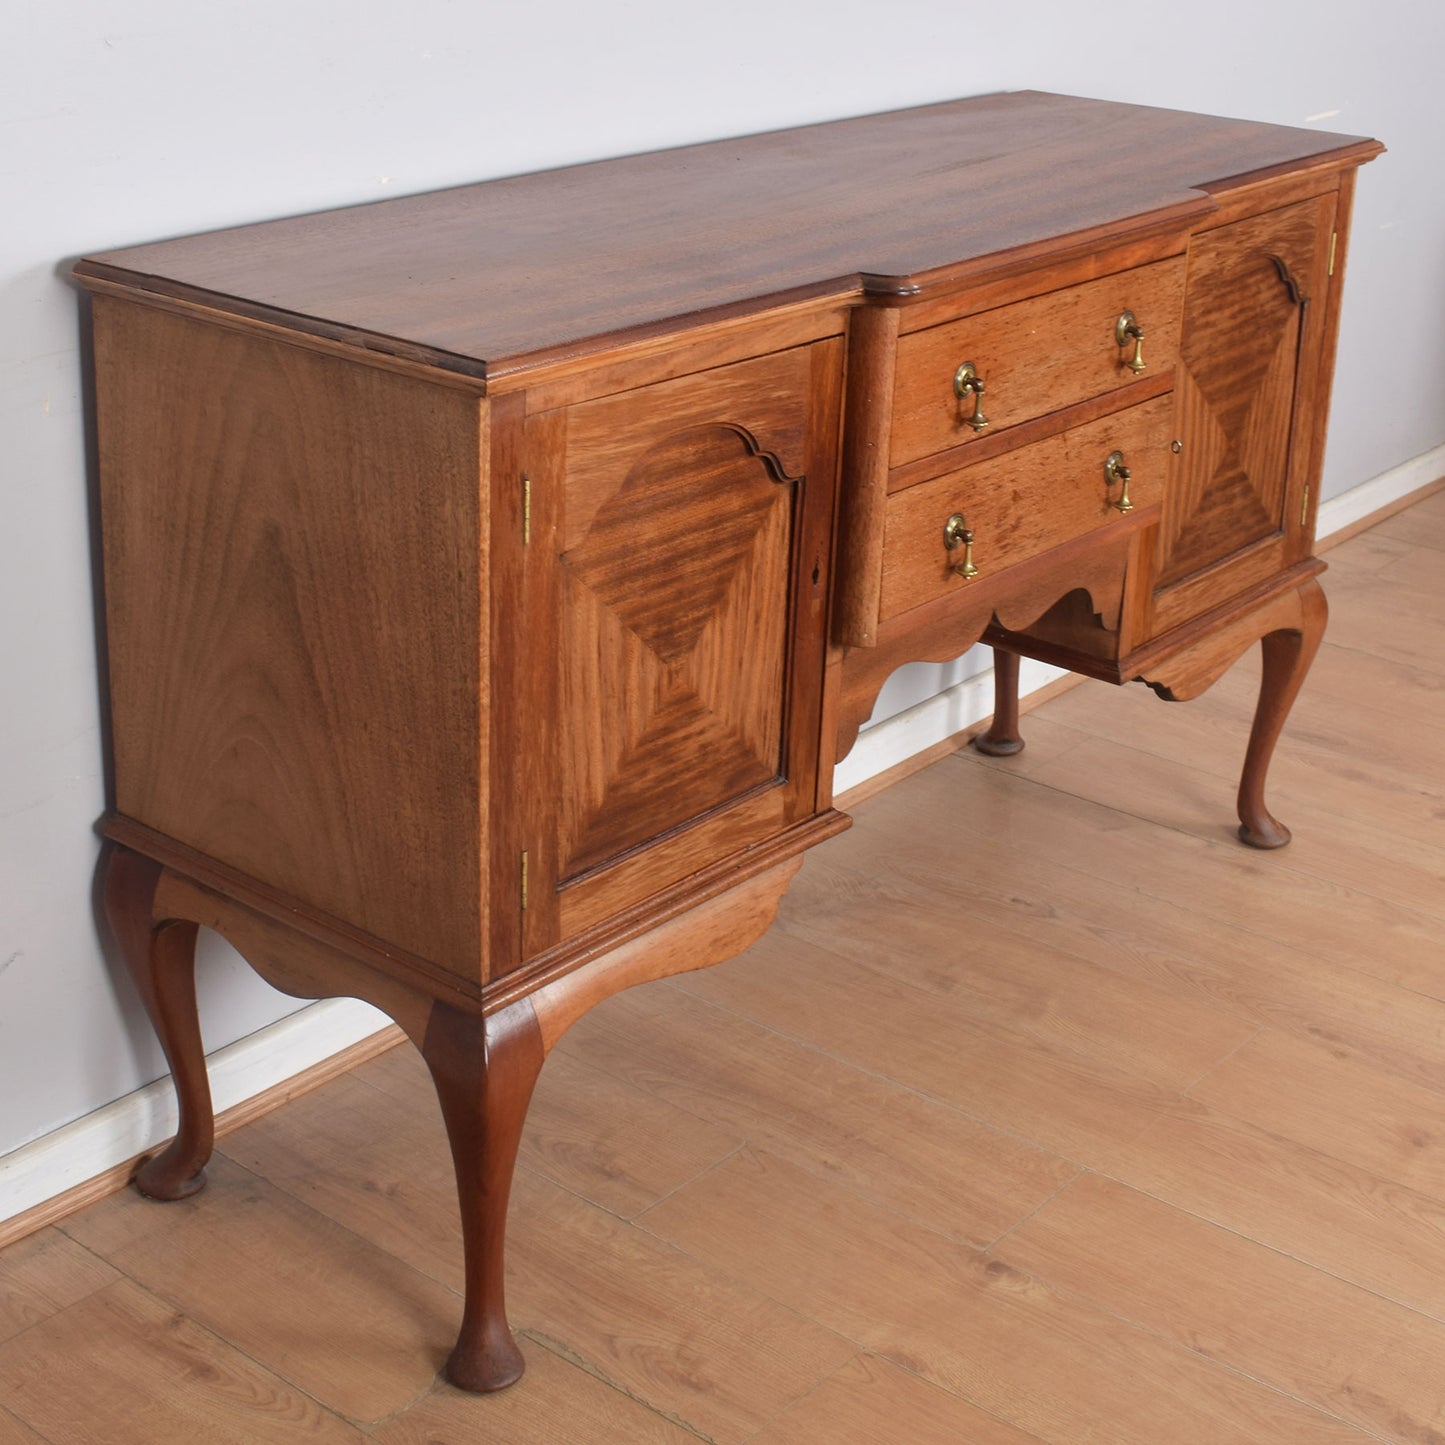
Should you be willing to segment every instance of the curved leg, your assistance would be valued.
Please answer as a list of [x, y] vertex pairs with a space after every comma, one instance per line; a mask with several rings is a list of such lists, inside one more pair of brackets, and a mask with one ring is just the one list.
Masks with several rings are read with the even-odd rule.
[[1262, 638], [1263, 661], [1260, 691], [1238, 794], [1239, 836], [1248, 845], [1267, 850], [1288, 844], [1291, 832], [1269, 813], [1264, 801], [1265, 779], [1274, 749], [1288, 715], [1321, 642], [1327, 618], [1327, 604], [1323, 590], [1312, 578], [1299, 589], [1301, 615], [1300, 628], [1272, 631]]
[[532, 1004], [524, 999], [485, 1019], [438, 1002], [433, 1006], [422, 1049], [436, 1087], [453, 1154], [462, 1220], [465, 1268], [465, 1306], [461, 1332], [446, 1367], [447, 1379], [463, 1390], [482, 1392], [500, 1390], [521, 1377], [524, 1363], [506, 1321], [503, 1274], [506, 1215], [513, 1170], [527, 1108], [545, 1052]]
[[192, 922], [153, 919], [153, 905], [162, 865], [118, 845], [113, 844], [105, 862], [104, 897], [106, 914], [162, 1046], [178, 1094], [179, 1132], [166, 1149], [144, 1162], [134, 1182], [141, 1193], [158, 1200], [178, 1200], [198, 1192], [205, 1184], [204, 1167], [211, 1155], [214, 1138], [214, 1118], [197, 1010], [194, 971], [196, 925]]
[[994, 667], [995, 710], [988, 729], [974, 737], [973, 744], [978, 751], [990, 756], [1013, 756], [1025, 747], [1019, 731], [1019, 656], [996, 646], [993, 650]]

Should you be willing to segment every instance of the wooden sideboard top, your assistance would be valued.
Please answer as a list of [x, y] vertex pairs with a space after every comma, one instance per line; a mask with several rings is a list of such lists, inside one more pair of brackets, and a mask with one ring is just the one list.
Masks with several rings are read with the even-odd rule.
[[1109, 102], [1018, 91], [563, 168], [105, 253], [76, 264], [82, 282], [109, 281], [485, 379], [641, 337], [794, 301], [872, 293], [903, 295], [974, 272], [1178, 223], [1214, 208], [1210, 193], [1300, 166], [1357, 164], [1383, 149], [1370, 139]]

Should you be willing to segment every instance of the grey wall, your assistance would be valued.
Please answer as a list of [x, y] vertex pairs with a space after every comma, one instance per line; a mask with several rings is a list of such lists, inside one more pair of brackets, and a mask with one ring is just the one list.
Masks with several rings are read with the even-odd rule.
[[[1032, 3], [971, 10], [934, 1], [734, 0], [723, 6], [680, 5], [674, 0], [539, 7], [439, 0], [303, 0], [133, 0], [127, 5], [61, 0], [6, 8], [6, 80], [0, 91], [0, 427], [0, 1155], [163, 1072], [156, 1047], [99, 947], [89, 901], [96, 847], [90, 826], [103, 807], [74, 297], [56, 274], [61, 257], [175, 234], [591, 158], [993, 90], [1035, 87], [1381, 136], [1392, 152], [1362, 174], [1325, 495], [1346, 489], [1445, 441], [1439, 378], [1445, 375], [1445, 112], [1435, 92], [1445, 41], [1445, 9], [1435, 0], [1385, 0], [1362, 10], [1330, 0], [1218, 0], [1212, 5]], [[208, 1045], [219, 1046], [291, 1010], [217, 945], [203, 959]]]

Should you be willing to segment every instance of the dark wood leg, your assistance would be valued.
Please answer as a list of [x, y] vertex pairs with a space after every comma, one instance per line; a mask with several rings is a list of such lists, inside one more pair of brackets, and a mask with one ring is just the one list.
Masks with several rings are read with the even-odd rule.
[[973, 744], [978, 751], [990, 756], [1013, 756], [1025, 747], [1019, 731], [1019, 656], [996, 646], [993, 650], [994, 667], [995, 711], [988, 729], [974, 737]]
[[1238, 794], [1239, 836], [1248, 845], [1263, 849], [1280, 848], [1290, 841], [1290, 831], [1269, 813], [1264, 801], [1265, 778], [1274, 750], [1288, 715], [1321, 642], [1327, 619], [1327, 605], [1323, 589], [1312, 579], [1300, 587], [1301, 627], [1270, 632], [1261, 639], [1263, 659], [1260, 691]]
[[439, 1002], [433, 1006], [422, 1049], [436, 1086], [453, 1153], [462, 1218], [465, 1268], [465, 1302], [462, 1328], [446, 1367], [446, 1377], [461, 1389], [477, 1392], [499, 1391], [522, 1375], [524, 1362], [507, 1325], [504, 1296], [504, 1250], [507, 1209], [514, 1165], [528, 1105], [546, 1051], [531, 1003], [524, 999], [485, 1019]]
[[197, 1193], [205, 1184], [204, 1168], [214, 1148], [214, 1117], [197, 1009], [194, 968], [196, 923], [153, 919], [153, 904], [162, 866], [121, 846], [112, 845], [105, 864], [104, 897], [106, 914], [162, 1046], [178, 1095], [180, 1129], [166, 1149], [144, 1162], [134, 1182], [141, 1193], [159, 1200], [178, 1200]]

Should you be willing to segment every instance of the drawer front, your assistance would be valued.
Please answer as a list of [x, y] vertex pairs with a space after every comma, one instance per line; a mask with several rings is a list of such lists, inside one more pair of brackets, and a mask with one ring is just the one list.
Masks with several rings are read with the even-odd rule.
[[[897, 467], [1069, 406], [1096, 398], [1173, 369], [1177, 360], [1186, 262], [1182, 255], [906, 335], [898, 341], [889, 465]], [[956, 376], [964, 363], [971, 363], [984, 385], [982, 407], [989, 424], [981, 431], [974, 429], [976, 398], [957, 395]], [[1129, 311], [1144, 334], [1139, 350], [1144, 370], [1131, 370], [1136, 348], [1132, 337], [1122, 346], [1116, 341], [1119, 319]]]
[[[886, 619], [942, 596], [985, 585], [1007, 568], [1034, 558], [1057, 546], [1122, 521], [1123, 485], [1106, 480], [1105, 461], [1119, 451], [1129, 472], [1128, 490], [1133, 509], [1154, 506], [1161, 500], [1172, 438], [1172, 400], [1164, 396], [894, 494], [889, 500], [885, 524], [881, 616]], [[944, 530], [955, 515], [973, 535], [972, 560], [978, 575], [966, 579], [956, 570], [965, 559], [963, 545], [947, 546]]]

